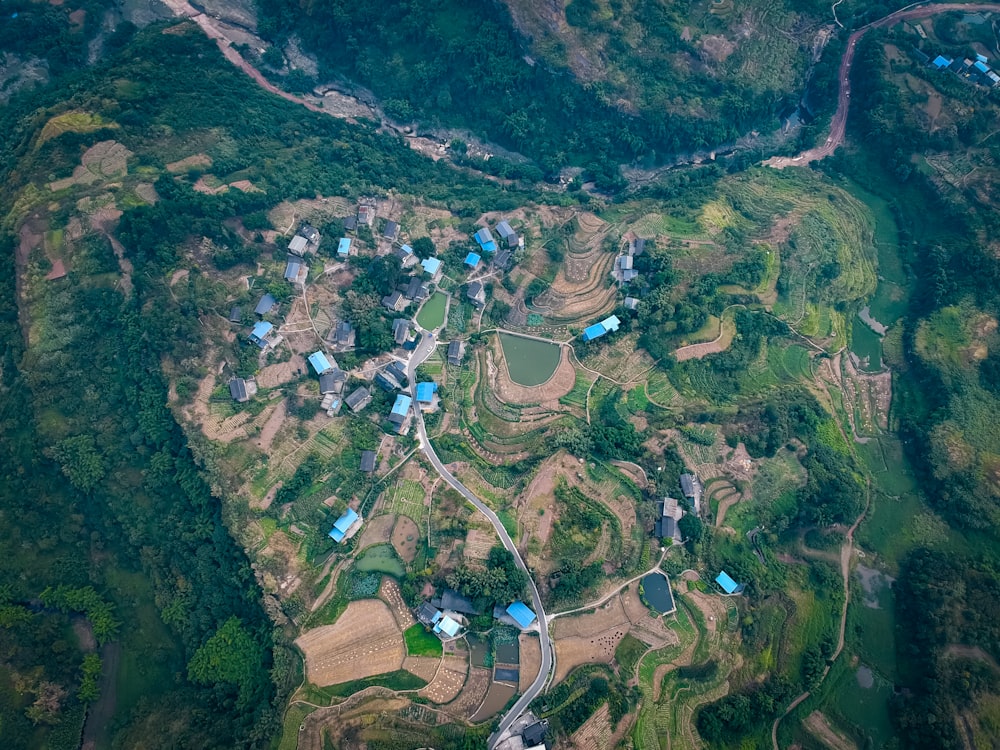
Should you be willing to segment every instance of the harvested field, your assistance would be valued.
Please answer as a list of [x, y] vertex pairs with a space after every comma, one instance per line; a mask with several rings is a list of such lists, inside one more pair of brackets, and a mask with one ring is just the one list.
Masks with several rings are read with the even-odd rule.
[[466, 559], [479, 560], [486, 560], [492, 547], [497, 544], [497, 538], [495, 533], [492, 529], [488, 530], [482, 529], [470, 529], [467, 533], [463, 552]]
[[395, 580], [387, 576], [383, 576], [379, 594], [383, 601], [387, 603], [401, 631], [404, 631], [416, 623], [414, 618], [409, 608], [403, 600], [399, 587]]
[[276, 407], [263, 425], [260, 434], [258, 442], [258, 446], [265, 452], [269, 451], [276, 435], [281, 428], [287, 415], [287, 402], [283, 399]]
[[403, 669], [419, 677], [429, 683], [433, 680], [441, 664], [441, 659], [437, 658], [429, 657], [407, 656], [403, 663]]
[[417, 525], [409, 516], [400, 515], [397, 519], [391, 533], [391, 542], [395, 551], [404, 562], [409, 563], [413, 561], [416, 556], [418, 543], [421, 535]]
[[626, 630], [630, 621], [618, 596], [614, 598], [601, 608], [591, 613], [558, 618], [552, 625], [552, 634], [555, 639], [570, 637], [590, 637], [605, 632], [610, 628], [624, 626]]
[[269, 365], [261, 369], [256, 378], [259, 388], [263, 389], [276, 388], [298, 377], [299, 372], [305, 370], [306, 366], [305, 360], [301, 355], [295, 354], [289, 361]]
[[573, 750], [603, 750], [613, 746], [612, 739], [613, 731], [610, 721], [608, 704], [605, 702], [570, 738], [567, 747]]
[[305, 655], [307, 680], [318, 686], [326, 686], [365, 678], [401, 669], [405, 655], [405, 647], [401, 632], [389, 607], [382, 600], [369, 599], [350, 603], [335, 624], [316, 628], [301, 635], [295, 642]]
[[469, 667], [467, 658], [463, 656], [448, 656], [443, 658], [437, 673], [429, 684], [419, 691], [419, 695], [439, 704], [451, 702], [458, 696], [465, 682]]
[[66, 189], [78, 184], [85, 185], [92, 185], [110, 178], [120, 177], [125, 175], [127, 171], [127, 159], [133, 154], [125, 146], [115, 140], [108, 140], [97, 143], [88, 149], [81, 157], [81, 165], [75, 168], [72, 176], [49, 183], [49, 189], [55, 192]]
[[561, 638], [555, 641], [556, 661], [556, 670], [552, 684], [557, 684], [567, 677], [570, 672], [581, 665], [593, 663], [601, 663], [610, 664], [620, 641], [629, 630], [629, 625], [614, 627], [590, 637], [573, 637]]
[[212, 160], [207, 154], [199, 153], [174, 162], [166, 164], [166, 170], [172, 174], [177, 174], [187, 172], [194, 169], [203, 169], [210, 168], [213, 164]]
[[391, 514], [384, 514], [367, 520], [366, 518], [360, 538], [357, 544], [357, 551], [361, 551], [367, 547], [379, 544], [384, 544], [389, 542], [392, 534], [393, 526], [396, 520], [395, 516]]
[[493, 339], [487, 358], [487, 377], [489, 385], [500, 401], [512, 404], [527, 404], [558, 405], [558, 399], [571, 391], [576, 381], [575, 369], [570, 361], [568, 350], [564, 346], [560, 356], [559, 363], [553, 375], [543, 384], [536, 386], [523, 386], [511, 380], [506, 364], [502, 359], [502, 351], [496, 339]]
[[482, 703], [488, 691], [492, 678], [491, 671], [479, 668], [472, 668], [464, 686], [457, 698], [448, 707], [448, 712], [459, 717], [467, 719], [474, 714]]
[[681, 347], [674, 352], [675, 358], [680, 362], [692, 359], [701, 359], [709, 355], [727, 350], [731, 344], [737, 332], [735, 322], [728, 316], [724, 314], [720, 321], [718, 335], [711, 341]]
[[539, 638], [531, 635], [521, 634], [519, 638], [519, 657], [520, 675], [519, 692], [523, 693], [531, 684], [537, 676], [541, 662], [541, 651]]

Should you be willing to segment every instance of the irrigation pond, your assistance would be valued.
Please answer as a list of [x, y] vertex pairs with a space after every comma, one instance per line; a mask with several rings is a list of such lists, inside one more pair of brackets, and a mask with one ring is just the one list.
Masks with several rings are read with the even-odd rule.
[[421, 328], [428, 331], [433, 331], [444, 324], [447, 304], [447, 295], [442, 292], [436, 292], [424, 303], [417, 316], [416, 321]]
[[561, 354], [561, 347], [557, 344], [505, 333], [501, 333], [499, 336], [505, 360], [511, 380], [519, 385], [531, 387], [543, 384], [551, 378], [559, 365]]
[[355, 569], [366, 572], [375, 571], [402, 578], [405, 572], [404, 566], [390, 545], [382, 544], [368, 548], [355, 563]]
[[641, 584], [643, 597], [652, 607], [662, 614], [674, 611], [675, 605], [667, 577], [660, 573], [650, 573], [642, 579]]

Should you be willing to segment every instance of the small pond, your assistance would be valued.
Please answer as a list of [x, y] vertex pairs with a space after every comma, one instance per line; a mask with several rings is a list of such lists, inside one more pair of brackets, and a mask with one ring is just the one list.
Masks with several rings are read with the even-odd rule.
[[416, 318], [416, 321], [420, 327], [427, 331], [433, 331], [444, 324], [447, 299], [447, 295], [441, 292], [437, 292], [424, 303]]
[[651, 606], [662, 614], [674, 611], [675, 605], [667, 578], [659, 573], [651, 573], [642, 579], [641, 584], [644, 598]]
[[561, 347], [554, 343], [549, 343], [510, 334], [500, 334], [499, 336], [508, 370], [511, 380], [520, 385], [529, 387], [543, 384], [550, 379], [558, 367], [561, 355]]
[[476, 714], [471, 717], [471, 722], [476, 723], [483, 721], [499, 713], [516, 693], [517, 689], [515, 686], [496, 682], [491, 682], [489, 689], [483, 703], [480, 707]]
[[405, 572], [404, 566], [390, 545], [382, 544], [368, 548], [355, 563], [356, 569], [364, 572], [375, 571], [402, 578]]
[[467, 638], [471, 651], [471, 656], [472, 666], [477, 667], [486, 667], [490, 648], [488, 642], [470, 633]]
[[503, 664], [519, 664], [519, 645], [517, 641], [510, 643], [501, 643], [496, 646], [495, 655], [495, 662]]

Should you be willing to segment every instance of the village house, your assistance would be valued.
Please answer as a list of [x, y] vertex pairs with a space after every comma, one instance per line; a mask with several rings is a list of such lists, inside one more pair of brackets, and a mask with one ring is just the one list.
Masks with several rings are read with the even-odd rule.
[[392, 329], [394, 341], [397, 345], [401, 345], [405, 344], [409, 337], [410, 331], [410, 320], [401, 318], [393, 321]]
[[456, 591], [452, 589], [443, 589], [441, 595], [430, 600], [431, 605], [439, 609], [453, 611], [468, 616], [473, 616], [481, 614], [470, 599], [461, 595]]
[[536, 615], [533, 611], [520, 601], [515, 601], [507, 608], [506, 612], [516, 623], [519, 628], [523, 630], [531, 626], [536, 619]]
[[677, 499], [666, 497], [663, 501], [662, 511], [659, 519], [656, 523], [655, 533], [665, 542], [669, 539], [679, 543], [681, 539], [677, 523], [683, 517], [683, 509], [680, 507]]
[[306, 239], [309, 245], [314, 249], [318, 248], [321, 240], [321, 236], [318, 230], [308, 223], [305, 223], [300, 226], [298, 234]]
[[516, 248], [519, 244], [519, 238], [517, 234], [505, 219], [497, 224], [496, 229], [501, 238], [504, 242], [507, 248]]
[[260, 299], [257, 304], [254, 311], [258, 315], [265, 315], [272, 311], [277, 304], [275, 298], [269, 293], [265, 293]]
[[254, 378], [243, 379], [243, 378], [234, 377], [229, 382], [229, 387], [232, 399], [239, 403], [244, 403], [250, 400], [256, 394], [258, 387]]
[[472, 281], [468, 286], [466, 296], [477, 308], [485, 307], [486, 301], [485, 287], [480, 281]]
[[331, 363], [323, 351], [317, 351], [308, 356], [308, 361], [315, 371], [318, 376], [334, 368], [334, 364]]
[[357, 215], [350, 216], [344, 217], [342, 221], [345, 231], [356, 231], [358, 223], [358, 219]]
[[683, 496], [689, 500], [696, 513], [700, 514], [700, 501], [703, 489], [699, 478], [694, 474], [685, 473], [680, 475], [680, 483]]
[[355, 510], [351, 508], [347, 508], [343, 515], [335, 522], [333, 529], [329, 532], [328, 536], [338, 543], [342, 543], [355, 535], [362, 525], [362, 519]]
[[337, 254], [338, 258], [345, 259], [349, 257], [351, 253], [352, 239], [344, 237], [339, 240]]
[[489, 229], [485, 227], [478, 230], [473, 236], [475, 240], [483, 252], [488, 253], [494, 253], [497, 249], [497, 245]]
[[503, 249], [498, 252], [493, 259], [493, 266], [499, 270], [503, 270], [504, 271], [509, 270], [513, 257], [512, 251], [508, 249]]
[[376, 215], [376, 209], [372, 202], [362, 202], [359, 206], [357, 216], [358, 225], [372, 226]]
[[738, 595], [743, 591], [744, 585], [738, 583], [733, 579], [723, 570], [719, 574], [716, 578], [715, 581], [720, 587], [726, 595]]
[[381, 302], [384, 307], [390, 311], [395, 312], [402, 312], [409, 304], [409, 302], [401, 292], [397, 291], [383, 297]]
[[298, 256], [288, 255], [284, 275], [285, 280], [297, 285], [304, 285], [308, 274], [308, 266]]
[[306, 248], [308, 244], [308, 240], [304, 237], [296, 233], [293, 237], [288, 246], [288, 252], [300, 257], [306, 252]]
[[472, 271], [476, 271], [479, 267], [481, 263], [481, 256], [478, 254], [473, 252], [469, 252], [464, 261], [464, 264], [469, 267]]
[[401, 432], [408, 416], [412, 401], [411, 397], [404, 394], [398, 394], [388, 417], [389, 422], [396, 426], [397, 432]]
[[438, 388], [437, 384], [432, 381], [418, 383], [416, 387], [416, 396], [418, 407], [425, 411], [433, 408], [436, 395]]
[[624, 300], [623, 305], [627, 310], [634, 311], [638, 310], [639, 299], [635, 297], [627, 296]]
[[413, 250], [408, 244], [404, 244], [393, 251], [396, 257], [399, 258], [401, 265], [404, 270], [414, 266], [420, 261]]
[[361, 452], [360, 465], [360, 470], [365, 473], [370, 473], [374, 472], [376, 465], [376, 452], [369, 450], [365, 450]]
[[346, 384], [347, 378], [347, 373], [338, 367], [335, 367], [322, 373], [319, 377], [319, 387], [321, 395], [334, 394], [338, 395], [342, 394]]
[[335, 346], [338, 351], [345, 351], [354, 348], [356, 344], [356, 331], [348, 321], [343, 321], [338, 323], [334, 330], [334, 342]]
[[429, 287], [420, 277], [412, 277], [410, 280], [404, 293], [404, 297], [409, 300], [419, 301], [429, 297]]
[[436, 258], [428, 258], [421, 261], [421, 265], [424, 271], [429, 275], [432, 282], [435, 282], [439, 280], [442, 274], [442, 262]]
[[456, 340], [449, 343], [447, 354], [447, 360], [449, 365], [454, 366], [460, 366], [464, 357], [465, 349], [465, 342]]
[[273, 326], [270, 322], [264, 321], [260, 321], [254, 325], [249, 336], [249, 341], [261, 349], [266, 351], [272, 344], [270, 336], [273, 330]]
[[583, 341], [590, 341], [605, 335], [609, 332], [617, 331], [620, 325], [620, 319], [613, 315], [600, 322], [587, 327], [582, 334]]
[[372, 399], [371, 393], [367, 388], [362, 386], [353, 391], [345, 400], [345, 403], [352, 412], [357, 413], [364, 409], [370, 403]]
[[395, 221], [388, 220], [385, 226], [382, 234], [383, 238], [393, 243], [398, 238], [399, 230], [399, 226]]
[[239, 306], [233, 306], [230, 311], [228, 319], [230, 323], [242, 323], [242, 308]]

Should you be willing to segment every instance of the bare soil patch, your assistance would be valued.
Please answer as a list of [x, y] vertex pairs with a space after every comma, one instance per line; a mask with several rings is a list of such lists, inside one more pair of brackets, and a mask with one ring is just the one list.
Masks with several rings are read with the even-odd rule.
[[405, 648], [401, 632], [388, 606], [380, 600], [370, 599], [350, 603], [335, 624], [316, 628], [301, 635], [295, 642], [305, 655], [307, 677], [312, 684], [326, 686], [373, 676], [401, 669], [405, 655]]
[[608, 703], [604, 703], [594, 714], [585, 721], [569, 739], [569, 743], [565, 747], [569, 750], [604, 750], [615, 745], [612, 742], [613, 731], [610, 720]]
[[417, 551], [417, 545], [420, 539], [420, 532], [415, 522], [407, 516], [400, 515], [396, 521], [391, 534], [391, 542], [395, 551], [404, 562], [409, 563], [415, 559]]
[[448, 706], [448, 712], [462, 718], [467, 719], [474, 715], [485, 698], [492, 680], [492, 674], [490, 670], [478, 668], [472, 668], [463, 688], [455, 701]]
[[519, 692], [524, 693], [537, 676], [541, 663], [541, 650], [539, 638], [531, 635], [521, 634], [519, 638]]
[[559, 683], [574, 669], [579, 666], [592, 663], [604, 663], [608, 664], [612, 661], [616, 648], [629, 629], [629, 625], [614, 627], [590, 637], [574, 637], [560, 638], [555, 641], [556, 659], [556, 672], [553, 679], [553, 684]]
[[167, 171], [173, 174], [185, 173], [193, 169], [203, 169], [210, 168], [214, 162], [207, 154], [199, 153], [168, 164], [166, 166]]
[[467, 532], [463, 553], [466, 559], [477, 560], [486, 560], [492, 547], [497, 544], [497, 537], [493, 530], [474, 528]]
[[258, 446], [265, 452], [269, 451], [278, 432], [281, 428], [287, 416], [287, 402], [283, 399], [277, 406], [264, 424], [261, 430], [258, 442]]
[[300, 355], [295, 354], [289, 361], [272, 364], [262, 368], [256, 378], [259, 388], [265, 389], [278, 387], [295, 379], [306, 366], [305, 359]]
[[824, 714], [819, 711], [814, 711], [802, 722], [810, 733], [832, 750], [857, 750], [857, 745], [846, 737], [835, 731]]
[[441, 658], [408, 656], [404, 659], [403, 669], [419, 677], [429, 683], [431, 683], [439, 669], [441, 662]]
[[83, 185], [92, 185], [110, 178], [124, 176], [127, 171], [127, 159], [133, 154], [125, 146], [114, 140], [100, 142], [89, 148], [83, 155], [81, 159], [81, 165], [75, 168], [72, 176], [51, 182], [47, 187], [54, 192], [63, 190], [78, 184]]
[[49, 259], [50, 260], [52, 267], [48, 274], [45, 277], [46, 280], [54, 280], [65, 277], [67, 274], [67, 270], [64, 261], [60, 258]]
[[416, 622], [409, 608], [403, 599], [398, 585], [396, 581], [388, 576], [384, 576], [381, 583], [379, 595], [389, 606], [401, 631], [413, 626]]
[[439, 668], [433, 679], [429, 684], [419, 691], [419, 695], [439, 704], [448, 703], [455, 699], [459, 694], [465, 683], [469, 667], [468, 659], [464, 656], [447, 656], [442, 659]]
[[720, 320], [720, 331], [717, 337], [712, 341], [685, 346], [675, 350], [675, 356], [678, 361], [683, 361], [691, 359], [701, 359], [711, 354], [719, 353], [728, 349], [736, 335], [736, 327], [734, 322], [723, 316]]
[[393, 525], [397, 517], [391, 514], [384, 514], [370, 519], [366, 519], [357, 547], [358, 551], [370, 546], [387, 543], [390, 541]]

